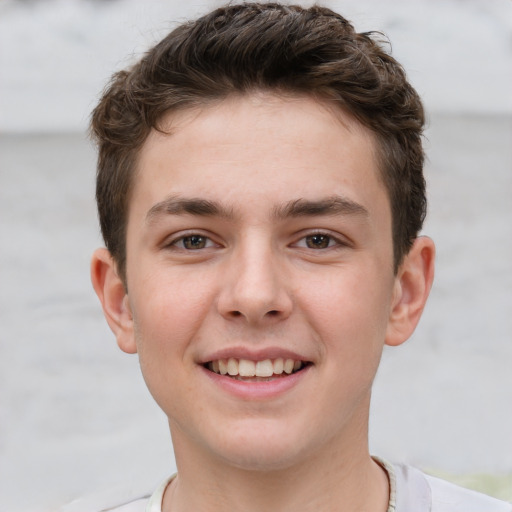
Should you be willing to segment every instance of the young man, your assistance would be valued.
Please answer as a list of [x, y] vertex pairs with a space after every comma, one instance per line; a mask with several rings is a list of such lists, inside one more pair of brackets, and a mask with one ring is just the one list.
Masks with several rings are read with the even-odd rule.
[[327, 9], [261, 4], [243, 4], [221, 8], [196, 21], [178, 27], [131, 69], [117, 74], [94, 112], [91, 129], [99, 147], [97, 198], [101, 226], [107, 249], [99, 249], [92, 258], [92, 281], [121, 350], [139, 355], [142, 372], [152, 395], [168, 417], [178, 471], [150, 497], [121, 506], [119, 510], [175, 511], [274, 511], [471, 512], [511, 511], [511, 506], [426, 476], [414, 469], [371, 458], [368, 449], [368, 422], [371, 388], [384, 344], [399, 345], [411, 335], [419, 320], [434, 277], [434, 242], [419, 235], [426, 207], [421, 138], [424, 119], [421, 102], [399, 65], [370, 34], [360, 34], [342, 17]]

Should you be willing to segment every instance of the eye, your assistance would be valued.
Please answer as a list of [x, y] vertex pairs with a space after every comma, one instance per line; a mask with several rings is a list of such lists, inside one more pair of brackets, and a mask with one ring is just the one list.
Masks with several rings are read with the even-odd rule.
[[192, 234], [180, 238], [172, 242], [171, 246], [179, 249], [192, 250], [198, 250], [216, 246], [213, 241], [209, 238], [205, 236], [198, 234]]
[[317, 250], [322, 249], [326, 249], [331, 247], [347, 245], [343, 243], [343, 242], [329, 234], [318, 232], [320, 233], [313, 233], [304, 237], [298, 241], [295, 245], [298, 247]]
[[305, 242], [307, 247], [313, 249], [323, 249], [333, 245], [334, 241], [330, 236], [323, 234], [313, 234], [305, 237]]

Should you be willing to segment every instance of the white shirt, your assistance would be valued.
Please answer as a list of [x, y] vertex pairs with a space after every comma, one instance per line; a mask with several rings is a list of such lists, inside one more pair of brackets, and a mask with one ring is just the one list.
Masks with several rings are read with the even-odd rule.
[[[427, 475], [410, 466], [390, 463], [376, 459], [387, 471], [390, 483], [390, 500], [387, 512], [512, 512], [512, 504], [498, 500], [480, 493], [460, 487], [440, 479]], [[175, 475], [167, 479], [156, 489], [152, 495], [138, 498], [117, 506], [109, 505], [94, 509], [98, 512], [162, 512], [162, 501], [165, 490]], [[84, 502], [78, 502], [71, 506], [61, 510], [61, 512], [72, 512], [76, 510], [83, 510]], [[89, 505], [87, 510], [93, 510]]]
[[[512, 504], [504, 502], [477, 492], [460, 487], [440, 479], [425, 474], [417, 469], [410, 466], [396, 464], [392, 466], [392, 471], [388, 470], [391, 486], [390, 507], [387, 512], [512, 512]], [[394, 502], [395, 509], [391, 508]]]

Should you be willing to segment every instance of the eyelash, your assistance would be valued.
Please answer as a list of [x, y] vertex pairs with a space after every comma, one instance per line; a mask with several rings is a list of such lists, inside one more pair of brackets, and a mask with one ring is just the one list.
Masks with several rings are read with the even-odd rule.
[[[323, 250], [348, 245], [348, 243], [329, 233], [318, 231], [309, 233], [303, 236], [296, 242], [292, 246], [313, 250]], [[174, 248], [180, 250], [193, 252], [218, 246], [212, 239], [211, 237], [198, 233], [191, 233], [178, 237], [167, 244], [167, 247]], [[312, 239], [314, 237], [318, 237], [324, 240], [327, 239], [327, 245], [324, 247], [308, 247], [308, 239]], [[192, 244], [200, 245], [203, 241], [205, 245], [201, 247], [186, 247], [187, 242], [192, 242]], [[304, 241], [304, 245], [300, 243]]]
[[[209, 248], [211, 247], [218, 246], [212, 239], [211, 237], [204, 235], [200, 233], [191, 233], [178, 237], [166, 245], [171, 248], [176, 248], [179, 250], [187, 251], [191, 251], [191, 252]], [[193, 239], [200, 239], [204, 241], [206, 245], [204, 247], [194, 248], [190, 248], [186, 247], [186, 241], [193, 241]]]
[[[301, 237], [294, 245], [305, 249], [318, 250], [323, 250], [349, 246], [347, 242], [329, 233], [321, 231], [314, 231], [316, 232], [311, 232]], [[328, 240], [328, 245], [325, 247], [307, 247], [307, 240], [314, 237], [321, 237]], [[304, 245], [300, 245], [300, 242], [304, 242]]]

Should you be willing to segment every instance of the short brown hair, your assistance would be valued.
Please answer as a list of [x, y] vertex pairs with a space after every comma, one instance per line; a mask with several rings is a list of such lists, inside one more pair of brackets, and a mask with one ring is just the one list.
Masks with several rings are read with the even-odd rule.
[[422, 227], [426, 211], [425, 182], [423, 176], [424, 153], [422, 147], [424, 112], [419, 96], [409, 83], [400, 64], [386, 52], [380, 33], [357, 33], [346, 19], [329, 9], [316, 6], [306, 8], [269, 3], [247, 3], [219, 8], [197, 20], [180, 25], [152, 49], [133, 68], [116, 73], [92, 115], [91, 132], [99, 147], [96, 196], [102, 233], [107, 247], [115, 260], [121, 277], [126, 279], [126, 227], [129, 203], [139, 151], [151, 131], [167, 112], [199, 106], [237, 94], [246, 94], [258, 90], [307, 95], [338, 105], [375, 134], [381, 176], [389, 194], [392, 215], [395, 272]]

